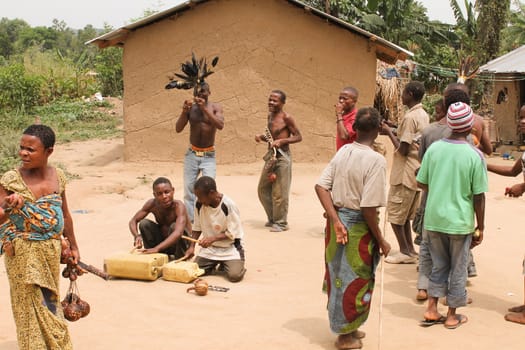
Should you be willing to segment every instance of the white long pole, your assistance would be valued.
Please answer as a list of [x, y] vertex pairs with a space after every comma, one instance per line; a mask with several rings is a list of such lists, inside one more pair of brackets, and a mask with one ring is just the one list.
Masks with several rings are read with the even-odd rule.
[[[383, 328], [382, 317], [383, 306], [384, 286], [384, 256], [380, 254], [380, 293], [379, 316], [379, 320], [378, 325], [379, 329], [378, 336], [378, 349], [381, 350], [382, 348], [382, 332]], [[384, 238], [386, 234], [386, 225], [387, 219], [386, 221], [387, 212], [385, 207], [384, 210], [384, 216], [383, 230], [382, 234]]]

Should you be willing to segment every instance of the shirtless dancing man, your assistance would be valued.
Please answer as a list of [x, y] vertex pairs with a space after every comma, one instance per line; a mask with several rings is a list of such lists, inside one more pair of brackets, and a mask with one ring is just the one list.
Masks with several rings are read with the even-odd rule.
[[187, 124], [190, 123], [190, 145], [186, 153], [184, 163], [184, 200], [190, 220], [193, 222], [194, 213], [195, 197], [193, 188], [199, 174], [215, 178], [216, 172], [216, 163], [214, 143], [217, 129], [222, 130], [224, 126], [223, 110], [220, 104], [208, 101], [209, 95], [211, 94], [209, 84], [203, 83], [198, 86], [196, 94], [192, 100], [186, 100], [183, 105], [182, 111], [176, 122], [176, 133], [182, 132]]
[[[264, 157], [265, 165], [260, 178], [258, 186], [258, 195], [266, 213], [267, 219], [265, 226], [270, 227], [270, 232], [279, 232], [288, 230], [287, 214], [288, 212], [288, 203], [291, 180], [292, 162], [289, 144], [300, 142], [302, 137], [293, 117], [289, 114], [283, 111], [283, 107], [286, 101], [286, 97], [285, 93], [279, 90], [273, 90], [269, 96], [268, 105], [269, 110], [267, 127], [270, 135], [263, 134], [255, 135], [255, 142], [268, 142], [268, 152]], [[275, 179], [269, 176], [269, 170], [276, 175]], [[272, 159], [273, 152], [275, 152], [275, 159]], [[271, 136], [272, 140], [267, 136]]]

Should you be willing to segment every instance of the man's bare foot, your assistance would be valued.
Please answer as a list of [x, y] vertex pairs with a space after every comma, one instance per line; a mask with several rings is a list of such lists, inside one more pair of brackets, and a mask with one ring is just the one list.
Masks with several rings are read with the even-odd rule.
[[366, 333], [364, 331], [356, 330], [355, 331], [351, 333], [354, 338], [359, 339], [363, 339], [366, 335]]
[[428, 295], [426, 290], [422, 289], [419, 289], [417, 294], [416, 296], [416, 300], [419, 301], [424, 301], [428, 299]]
[[435, 321], [440, 320], [443, 316], [437, 312], [426, 311], [423, 316], [424, 316], [424, 320], [431, 321]]
[[334, 345], [339, 350], [355, 349], [359, 349], [362, 348], [362, 344], [361, 340], [356, 338], [351, 333], [349, 334], [343, 334], [339, 335]]
[[455, 314], [447, 317], [447, 319], [444, 324], [445, 328], [450, 329], [455, 329], [457, 328], [468, 321], [468, 320], [467, 316], [460, 314]]
[[524, 305], [516, 306], [509, 308], [508, 311], [516, 313], [520, 313], [525, 312], [525, 303]]
[[513, 322], [525, 325], [525, 310], [524, 312], [518, 313], [509, 313], [505, 315], [504, 319], [510, 322]]

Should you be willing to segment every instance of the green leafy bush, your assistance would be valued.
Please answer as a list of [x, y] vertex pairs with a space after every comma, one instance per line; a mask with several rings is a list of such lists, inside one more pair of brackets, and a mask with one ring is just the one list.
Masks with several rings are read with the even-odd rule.
[[0, 67], [0, 109], [9, 110], [28, 110], [39, 102], [39, 94], [41, 83], [41, 81], [39, 77], [27, 74], [23, 65], [15, 63], [4, 67]]
[[20, 134], [13, 131], [6, 130], [2, 130], [2, 136], [0, 139], [0, 174], [2, 174], [6, 171], [12, 169], [17, 165], [19, 160], [18, 156], [19, 142], [20, 138]]
[[122, 96], [123, 90], [122, 52], [122, 49], [113, 47], [99, 51], [95, 58], [95, 69], [97, 73], [97, 79], [101, 88], [101, 93], [105, 96]]
[[34, 76], [39, 76], [42, 82], [40, 92], [40, 103], [43, 104], [60, 99], [68, 99], [72, 100], [85, 96], [90, 96], [98, 90], [98, 83], [93, 75], [88, 74], [89, 69], [85, 65], [87, 55], [82, 55], [75, 59], [63, 56], [61, 52], [57, 50], [53, 51], [44, 51], [43, 53], [39, 47], [30, 47], [24, 54], [23, 60], [26, 71]]

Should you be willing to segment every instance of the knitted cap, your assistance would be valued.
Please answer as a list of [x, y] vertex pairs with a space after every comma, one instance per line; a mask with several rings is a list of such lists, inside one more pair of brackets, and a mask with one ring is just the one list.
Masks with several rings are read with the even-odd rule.
[[468, 131], [471, 129], [474, 121], [474, 116], [472, 111], [469, 105], [465, 103], [461, 102], [456, 102], [449, 106], [447, 114], [447, 125], [454, 131], [452, 132], [460, 133]]

